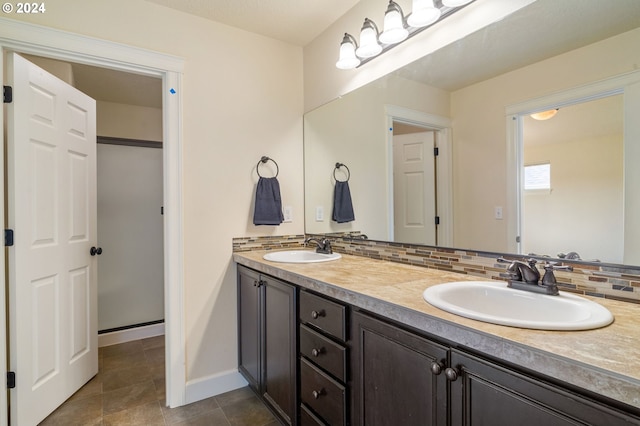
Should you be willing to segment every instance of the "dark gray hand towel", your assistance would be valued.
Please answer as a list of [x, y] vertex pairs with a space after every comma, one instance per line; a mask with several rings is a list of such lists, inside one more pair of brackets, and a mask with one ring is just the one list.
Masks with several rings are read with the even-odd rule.
[[254, 225], [278, 225], [282, 223], [284, 219], [279, 184], [278, 180], [274, 177], [270, 178], [260, 177], [257, 185], [255, 202], [254, 215], [253, 221]]
[[349, 222], [355, 220], [355, 218], [352, 204], [352, 200], [349, 187], [348, 182], [344, 181], [337, 181], [335, 185], [334, 192], [333, 220], [339, 223]]

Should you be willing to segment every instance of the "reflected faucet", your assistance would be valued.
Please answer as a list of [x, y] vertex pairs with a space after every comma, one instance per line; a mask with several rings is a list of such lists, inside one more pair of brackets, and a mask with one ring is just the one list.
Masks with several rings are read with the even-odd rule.
[[306, 244], [310, 242], [314, 242], [317, 246], [316, 251], [317, 253], [328, 254], [332, 254], [333, 252], [330, 241], [326, 238], [319, 239], [317, 238], [308, 238], [304, 240], [305, 244]]

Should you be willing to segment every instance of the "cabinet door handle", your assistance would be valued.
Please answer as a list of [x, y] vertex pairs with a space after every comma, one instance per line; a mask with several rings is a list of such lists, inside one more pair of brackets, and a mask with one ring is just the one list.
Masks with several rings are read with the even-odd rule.
[[314, 390], [312, 393], [312, 395], [314, 399], [318, 399], [321, 396], [325, 394], [325, 392], [324, 388], [318, 391]]
[[444, 369], [444, 365], [441, 362], [435, 361], [431, 363], [430, 369], [433, 375], [440, 375]]
[[325, 315], [324, 309], [319, 311], [313, 310], [311, 313], [312, 318], [315, 319], [319, 318], [320, 317], [324, 317]]
[[325, 353], [325, 349], [322, 347], [318, 349], [314, 348], [313, 348], [311, 352], [314, 357], [317, 357], [322, 354]]
[[258, 280], [254, 280], [253, 285], [254, 287], [258, 287]]
[[452, 382], [458, 379], [459, 373], [455, 368], [450, 367], [445, 369], [445, 375], [447, 379], [448, 380]]

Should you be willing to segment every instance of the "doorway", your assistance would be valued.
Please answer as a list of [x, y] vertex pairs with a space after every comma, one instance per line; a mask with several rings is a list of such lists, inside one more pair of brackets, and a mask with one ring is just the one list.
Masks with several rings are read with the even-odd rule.
[[[16, 21], [0, 27], [1, 62], [5, 52], [13, 51], [147, 75], [162, 78], [163, 114], [163, 139], [165, 144], [163, 153], [164, 209], [165, 309], [165, 329], [167, 376], [166, 404], [172, 408], [185, 404], [185, 374], [184, 351], [185, 346], [183, 300], [182, 197], [181, 148], [182, 144], [181, 125], [181, 75], [185, 62], [180, 58], [84, 36], [72, 34]], [[0, 373], [6, 375], [6, 310], [5, 293], [0, 293]], [[1, 270], [0, 279], [5, 280], [6, 265], [3, 256], [0, 260]], [[6, 425], [8, 420], [6, 410], [0, 410], [0, 425]], [[7, 393], [1, 392], [0, 405], [7, 407]], [[0, 66], [0, 77], [4, 80], [4, 69]], [[4, 200], [4, 187], [0, 184], [0, 190]], [[4, 118], [0, 116], [0, 123], [4, 129]], [[4, 208], [0, 214], [4, 223]], [[2, 160], [0, 166], [4, 168]]]
[[[432, 132], [437, 153], [433, 166], [435, 170], [429, 173], [433, 173], [434, 187], [433, 201], [437, 207], [437, 219], [433, 217], [434, 223], [438, 219], [438, 223], [433, 240], [441, 247], [451, 247], [453, 243], [453, 205], [452, 182], [452, 163], [451, 120], [447, 118], [391, 105], [385, 105], [388, 134], [388, 182], [390, 190], [390, 200], [394, 200], [395, 196], [394, 191], [394, 137], [396, 133]], [[396, 215], [394, 202], [389, 202], [389, 219], [388, 229], [393, 241], [403, 242], [395, 239], [395, 229]]]

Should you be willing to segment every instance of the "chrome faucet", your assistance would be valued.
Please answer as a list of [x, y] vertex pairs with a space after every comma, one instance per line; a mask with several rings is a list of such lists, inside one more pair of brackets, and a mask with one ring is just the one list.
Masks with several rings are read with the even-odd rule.
[[317, 246], [316, 251], [317, 253], [328, 254], [332, 254], [333, 252], [330, 241], [326, 238], [319, 239], [317, 238], [308, 238], [304, 240], [305, 244], [306, 244], [310, 242], [315, 242]]

